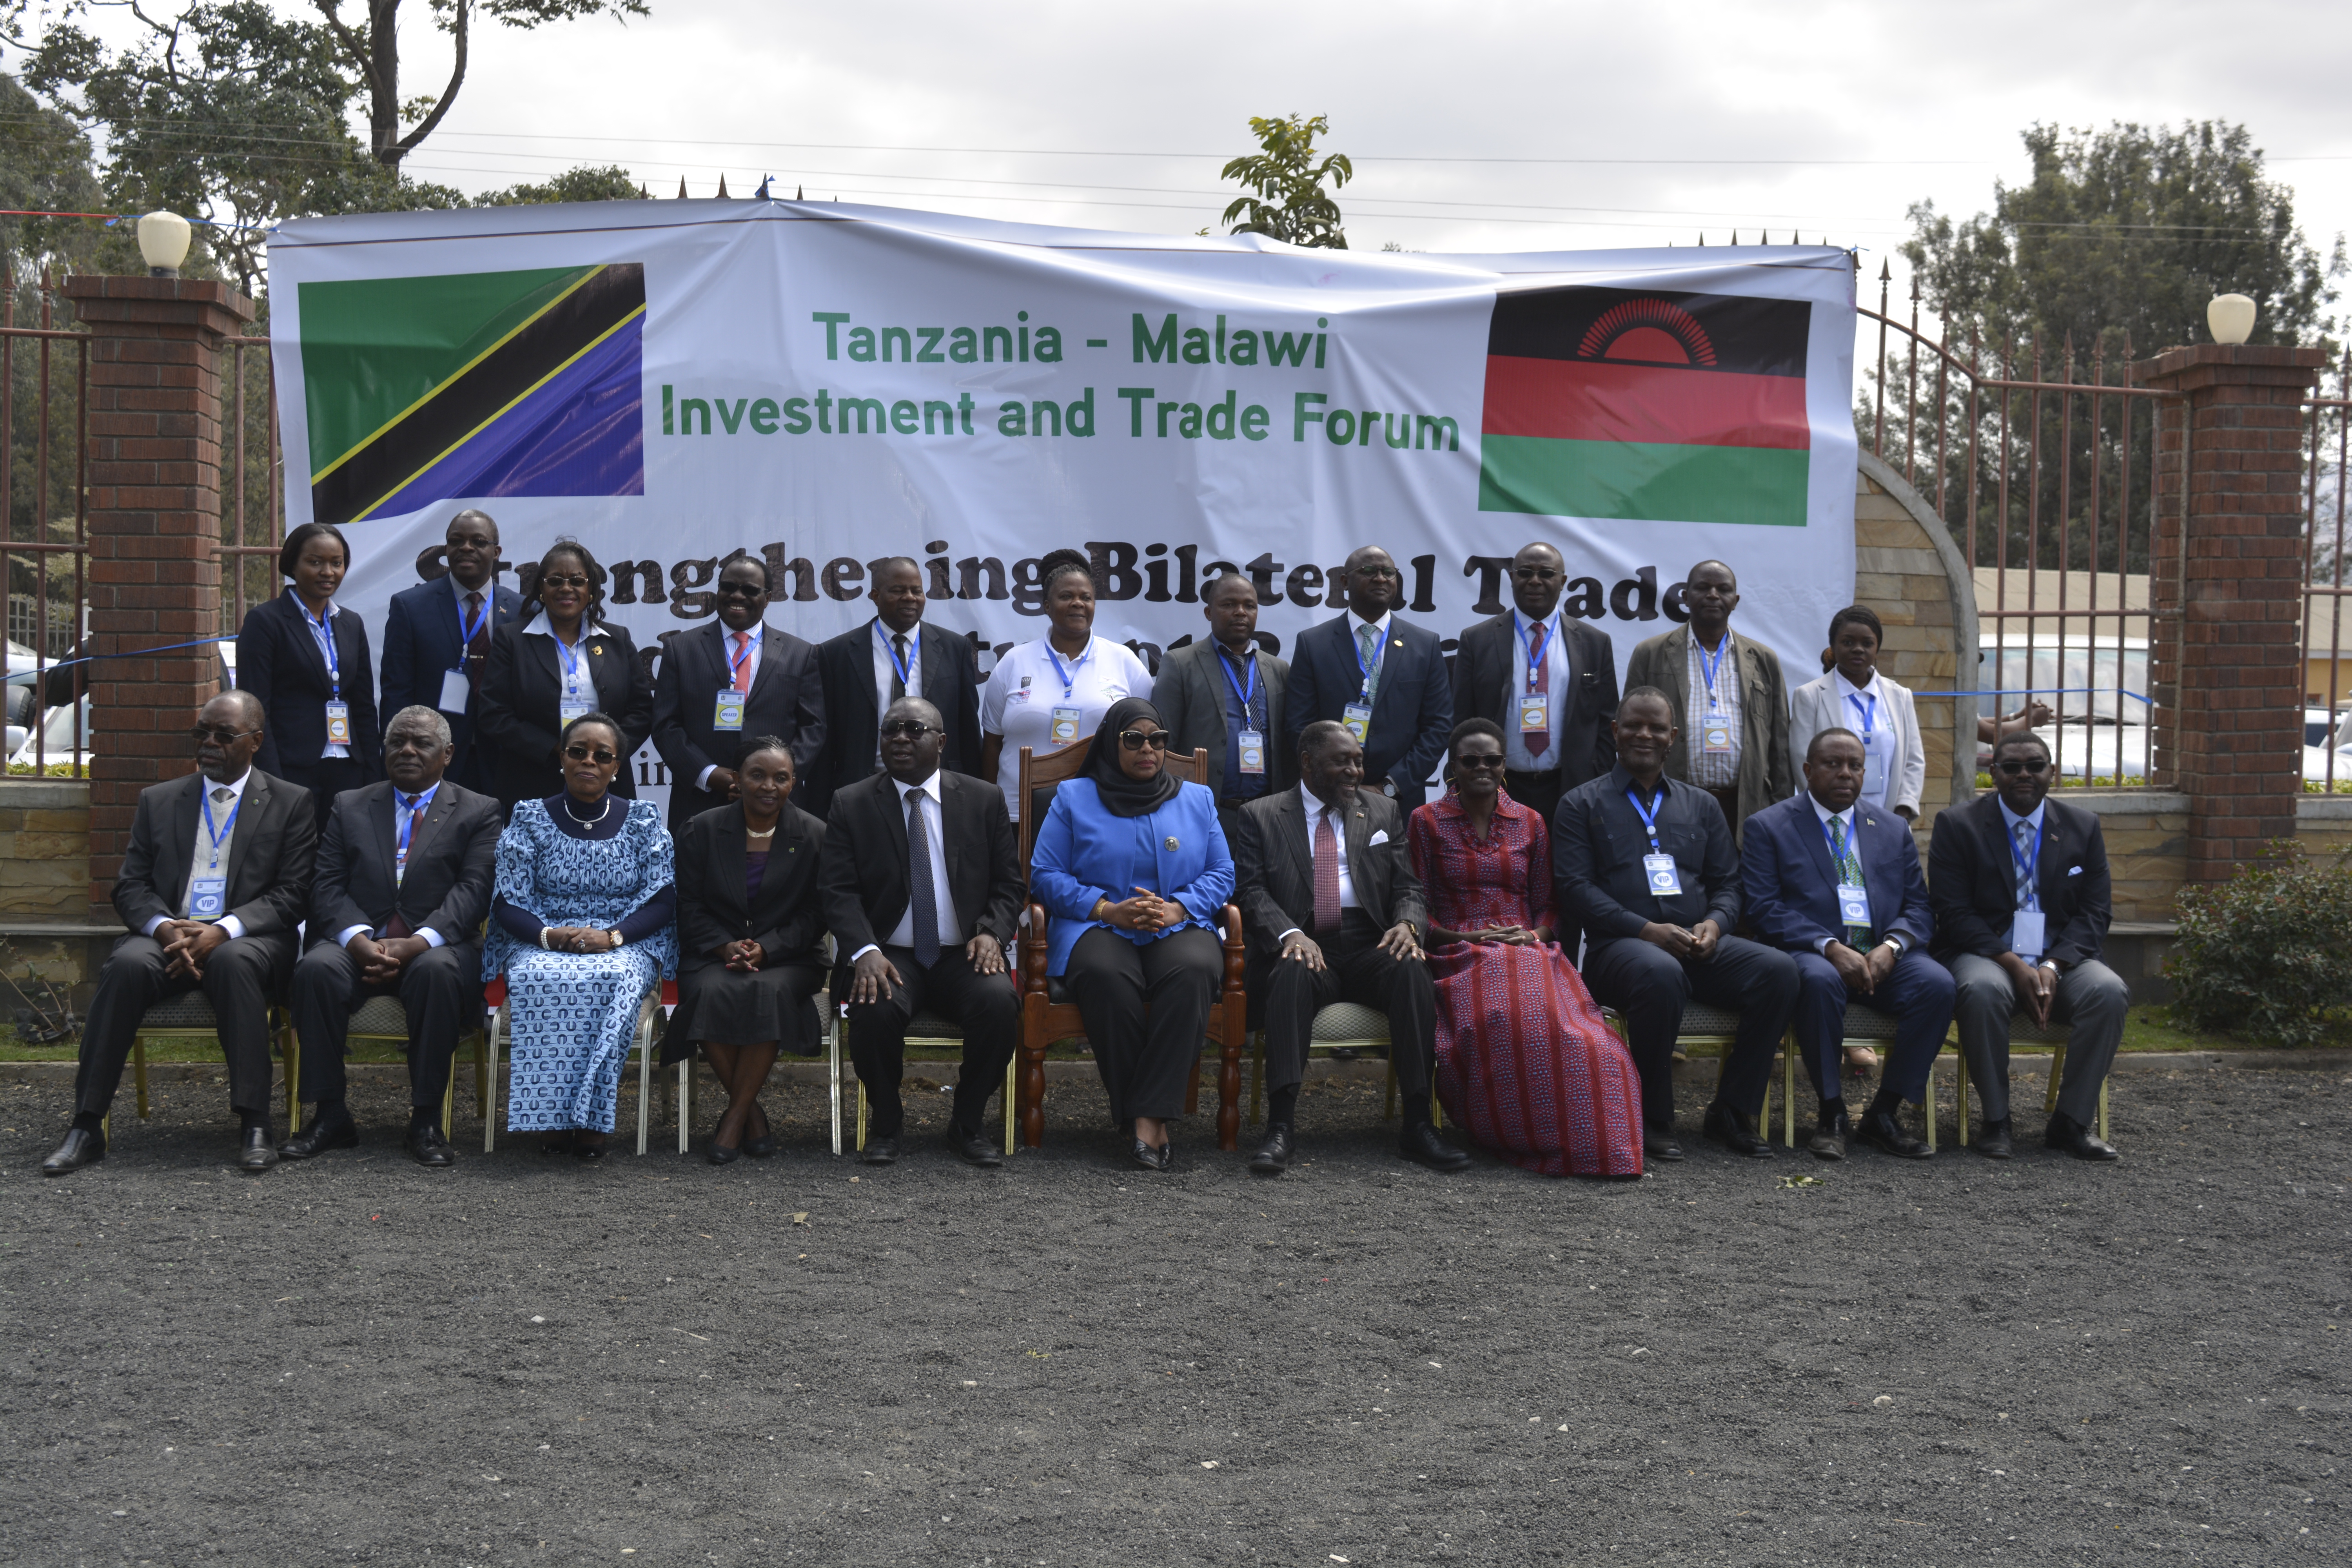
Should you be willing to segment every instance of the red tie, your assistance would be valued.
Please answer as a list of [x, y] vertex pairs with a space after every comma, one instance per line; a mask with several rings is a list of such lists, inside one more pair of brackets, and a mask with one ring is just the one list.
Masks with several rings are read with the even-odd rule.
[[744, 630], [734, 633], [736, 647], [731, 680], [733, 690], [747, 693], [750, 689], [751, 677], [747, 648], [751, 635]]
[[[1545, 633], [1530, 658], [1528, 693], [1548, 695], [1549, 691], [1549, 633]], [[1540, 757], [1549, 750], [1549, 702], [1546, 707], [1547, 729], [1523, 731], [1523, 743], [1530, 757]]]
[[1313, 921], [1318, 937], [1338, 930], [1341, 922], [1339, 846], [1328, 809], [1319, 812], [1313, 853], [1314, 897]]

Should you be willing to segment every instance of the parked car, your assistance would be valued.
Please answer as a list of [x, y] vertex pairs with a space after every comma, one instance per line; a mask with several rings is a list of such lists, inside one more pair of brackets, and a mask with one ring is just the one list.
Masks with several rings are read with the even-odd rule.
[[[49, 708], [43, 721], [37, 762], [47, 765], [79, 762], [81, 771], [87, 773], [90, 760], [89, 741], [90, 706], [86, 694], [75, 702]], [[5, 730], [10, 768], [21, 763], [30, 767], [37, 761], [31, 728], [11, 721]]]

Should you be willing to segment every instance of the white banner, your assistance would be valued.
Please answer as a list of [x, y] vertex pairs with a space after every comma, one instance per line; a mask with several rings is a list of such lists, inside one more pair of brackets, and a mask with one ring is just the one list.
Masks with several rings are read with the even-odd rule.
[[1446, 637], [1507, 605], [1507, 558], [1531, 540], [1553, 542], [1568, 559], [1570, 612], [1602, 624], [1624, 656], [1682, 616], [1677, 589], [1688, 566], [1716, 556], [1740, 575], [1739, 627], [1780, 652], [1793, 685], [1813, 675], [1831, 612], [1851, 600], [1853, 577], [1853, 270], [1843, 251], [1790, 247], [1470, 256], [1301, 250], [1251, 237], [1194, 238], [1055, 229], [835, 204], [668, 201], [363, 216], [289, 223], [271, 243], [272, 325], [291, 526], [315, 518], [342, 526], [356, 557], [341, 599], [380, 629], [388, 597], [428, 574], [452, 514], [477, 506], [498, 519], [509, 572], [562, 535], [582, 540], [611, 572], [607, 614], [646, 646], [710, 616], [718, 563], [742, 549], [776, 568], [774, 622], [817, 641], [862, 623], [870, 564], [902, 553], [925, 563], [936, 625], [978, 634], [984, 676], [997, 649], [1043, 635], [1036, 559], [1060, 545], [1091, 552], [1099, 585], [1097, 632], [1158, 654], [1203, 631], [1202, 584], [1234, 569], [1258, 579], [1262, 631], [1286, 649], [1306, 626], [1339, 613], [1332, 571], [1360, 544], [1384, 545], [1404, 569], [1409, 615]]

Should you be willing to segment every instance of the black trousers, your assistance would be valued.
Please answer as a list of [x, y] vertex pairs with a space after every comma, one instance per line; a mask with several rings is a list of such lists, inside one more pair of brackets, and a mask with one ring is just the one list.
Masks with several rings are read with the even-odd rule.
[[231, 939], [212, 952], [200, 981], [166, 975], [168, 958], [160, 942], [131, 933], [118, 940], [100, 973], [81, 1044], [76, 1087], [76, 1111], [100, 1116], [107, 1114], [146, 1008], [200, 987], [213, 1005], [228, 1072], [231, 1107], [243, 1113], [267, 1115], [272, 1083], [268, 1014], [270, 996], [279, 992], [292, 965], [294, 942], [291, 933]]
[[[1505, 785], [1514, 801], [1539, 814], [1549, 831], [1552, 830], [1559, 799], [1563, 794], [1564, 769], [1555, 768], [1542, 773], [1506, 769]], [[1577, 963], [1584, 931], [1566, 908], [1555, 906], [1556, 942], [1573, 965]]]
[[370, 782], [358, 757], [336, 758], [320, 757], [300, 763], [285, 763], [284, 777], [303, 788], [311, 795], [318, 827], [322, 834], [329, 820], [336, 795], [361, 787]]
[[341, 1100], [346, 1095], [345, 1055], [349, 1020], [370, 996], [398, 994], [408, 1024], [407, 1060], [413, 1108], [438, 1110], [447, 1090], [457, 1040], [478, 1018], [482, 1004], [479, 949], [471, 942], [447, 944], [424, 953], [405, 966], [396, 982], [387, 985], [363, 984], [357, 961], [344, 949], [323, 941], [310, 946], [295, 964], [292, 980], [292, 1012], [300, 1051], [299, 1090], [304, 1103]]
[[1582, 973], [1595, 999], [1621, 1012], [1642, 1086], [1645, 1125], [1663, 1131], [1673, 1126], [1672, 1051], [1688, 1000], [1740, 1011], [1740, 1021], [1728, 1058], [1723, 1063], [1716, 1100], [1753, 1118], [1760, 1110], [1777, 1047], [1788, 1028], [1801, 988], [1798, 969], [1790, 954], [1745, 939], [1724, 936], [1707, 963], [1683, 960], [1638, 937], [1602, 939], [1590, 949]]
[[1408, 1118], [1427, 1116], [1428, 1091], [1434, 1057], [1436, 994], [1424, 960], [1400, 961], [1377, 946], [1384, 932], [1360, 910], [1345, 910], [1339, 930], [1319, 941], [1327, 965], [1319, 973], [1302, 962], [1277, 957], [1264, 972], [1266, 1082], [1276, 1091], [1303, 1081], [1315, 1014], [1320, 1007], [1345, 1001], [1385, 1012], [1390, 1024], [1391, 1056]]
[[[900, 1093], [907, 1026], [919, 1013], [929, 1013], [960, 1024], [964, 1035], [961, 1068], [954, 1099], [954, 1122], [963, 1132], [978, 1133], [989, 1098], [1000, 1088], [1019, 1037], [1019, 997], [1012, 973], [980, 975], [961, 946], [945, 950], [928, 971], [918, 963], [910, 948], [885, 946], [880, 950], [902, 978], [883, 1001], [848, 1005], [847, 1031], [854, 1065], [870, 1101], [869, 1134], [876, 1138], [898, 1136], [904, 1121]], [[851, 971], [844, 969], [835, 975], [835, 994], [848, 996]]]
[[1168, 1119], [1181, 1115], [1223, 973], [1223, 947], [1212, 932], [1194, 925], [1139, 945], [1109, 930], [1096, 928], [1078, 938], [1067, 961], [1064, 981], [1081, 1015], [1108, 1097], [1113, 1125], [1124, 1128], [1138, 1118]]

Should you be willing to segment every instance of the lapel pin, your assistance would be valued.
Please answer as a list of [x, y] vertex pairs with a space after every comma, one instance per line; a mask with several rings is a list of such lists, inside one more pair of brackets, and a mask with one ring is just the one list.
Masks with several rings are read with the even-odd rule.
[[601, 657], [604, 652], [602, 645], [592, 645], [591, 649], [592, 656]]
[[1171, 835], [1164, 838], [1164, 849], [1172, 852], [1179, 848], [1180, 843], [1178, 837]]

